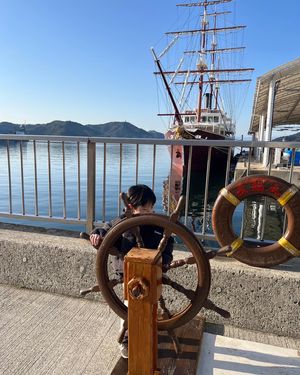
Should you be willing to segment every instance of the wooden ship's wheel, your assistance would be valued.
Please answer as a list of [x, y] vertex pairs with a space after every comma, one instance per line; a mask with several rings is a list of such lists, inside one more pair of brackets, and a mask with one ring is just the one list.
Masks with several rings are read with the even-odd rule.
[[[215, 305], [208, 297], [210, 289], [211, 275], [209, 259], [215, 256], [217, 252], [205, 252], [194, 234], [178, 221], [179, 214], [184, 202], [184, 196], [181, 197], [175, 210], [170, 217], [156, 214], [132, 215], [125, 194], [121, 194], [126, 208], [126, 218], [111, 228], [104, 238], [97, 252], [96, 261], [96, 274], [98, 285], [81, 292], [82, 295], [92, 292], [100, 291], [112, 310], [123, 319], [123, 327], [117, 340], [121, 343], [127, 330], [129, 339], [129, 352], [128, 373], [139, 374], [142, 367], [152, 374], [160, 374], [155, 370], [157, 363], [157, 330], [167, 331], [173, 343], [175, 352], [178, 356], [182, 351], [175, 329], [191, 321], [203, 307], [214, 311], [226, 318], [230, 317], [230, 313]], [[116, 262], [121, 255], [118, 249], [119, 241], [125, 239], [122, 235], [128, 231], [135, 236], [137, 247], [130, 250], [125, 260], [125, 280], [123, 280], [123, 262], [116, 268]], [[156, 250], [144, 248], [143, 240], [139, 229], [145, 226], [154, 226], [159, 229], [161, 239]], [[175, 253], [174, 260], [169, 264], [162, 265], [160, 260], [171, 236], [179, 241], [182, 249]], [[133, 254], [140, 254], [136, 259], [142, 260], [137, 269], [129, 260]], [[142, 347], [147, 356], [142, 359], [135, 355], [137, 347]], [[139, 327], [146, 327], [146, 334], [140, 334]], [[124, 300], [124, 289], [130, 308]], [[147, 255], [151, 263], [146, 262]], [[85, 234], [82, 238], [89, 238]]]
[[[117, 254], [115, 244], [123, 233], [129, 231], [134, 233], [139, 247], [143, 247], [142, 239], [139, 235], [139, 226], [153, 225], [163, 229], [163, 237], [157, 249], [162, 253], [170, 236], [176, 237], [184, 251], [179, 253], [184, 257], [175, 260], [168, 266], [163, 267], [162, 286], [162, 294], [159, 300], [159, 311], [157, 324], [159, 330], [166, 330], [170, 333], [173, 329], [185, 324], [195, 317], [202, 307], [213, 310], [225, 317], [229, 317], [229, 313], [215, 305], [208, 297], [210, 288], [211, 276], [209, 261], [215, 254], [214, 252], [206, 253], [193, 233], [178, 221], [179, 212], [184, 201], [183, 196], [171, 217], [155, 214], [136, 215], [126, 218], [109, 230], [97, 252], [96, 263], [96, 275], [100, 291], [109, 305], [120, 317], [126, 321], [127, 315], [127, 307], [123, 299], [123, 276], [115, 272], [112, 264], [112, 257]], [[185, 285], [179, 284], [186, 280]], [[183, 278], [182, 273], [186, 273]]]

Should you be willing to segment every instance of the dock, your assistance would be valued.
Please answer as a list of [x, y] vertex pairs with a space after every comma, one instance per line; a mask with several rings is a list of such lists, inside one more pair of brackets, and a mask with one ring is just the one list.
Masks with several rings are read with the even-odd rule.
[[255, 175], [257, 174], [262, 175], [266, 175], [270, 174], [271, 175], [282, 179], [286, 181], [290, 182], [295, 185], [299, 188], [300, 186], [300, 166], [293, 166], [292, 175], [291, 174], [291, 168], [287, 166], [283, 165], [277, 165], [265, 166], [260, 162], [255, 160], [251, 160], [248, 166], [248, 159], [240, 159], [237, 164], [235, 169], [234, 176], [234, 180], [238, 180], [238, 179], [247, 175]]

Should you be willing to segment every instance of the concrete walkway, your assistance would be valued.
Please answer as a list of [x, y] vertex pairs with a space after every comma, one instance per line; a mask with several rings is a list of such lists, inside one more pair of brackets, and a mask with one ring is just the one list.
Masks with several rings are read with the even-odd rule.
[[0, 374], [15, 375], [41, 375], [45, 374], [70, 375], [84, 374], [88, 375], [97, 374], [110, 374], [120, 356], [116, 340], [119, 327], [119, 320], [106, 304], [53, 294], [5, 286], [0, 286]]
[[[81, 374], [90, 375], [104, 375], [113, 373], [117, 374], [116, 369], [124, 360], [120, 358], [118, 347], [116, 340], [119, 327], [119, 319], [104, 303], [25, 289], [20, 289], [0, 284], [0, 374], [10, 375], [25, 374], [35, 375], [52, 374], [77, 375]], [[256, 353], [254, 358], [249, 357], [249, 363], [242, 368], [241, 374], [268, 374], [264, 372], [255, 372], [263, 359], [259, 353], [259, 348], [256, 343], [252, 343], [252, 350], [245, 346], [240, 353], [233, 350], [242, 344], [229, 340], [230, 344], [225, 344], [226, 337], [214, 335], [221, 326], [207, 325], [207, 329], [210, 333], [205, 335], [201, 350], [208, 350], [214, 361], [206, 362], [209, 367], [203, 371], [198, 370], [198, 375], [223, 374], [237, 374], [232, 363], [239, 357], [247, 357], [248, 350]], [[223, 326], [222, 330], [224, 335], [258, 341], [288, 348], [300, 349], [299, 340], [279, 337]], [[281, 372], [272, 372], [272, 374], [300, 374], [299, 356], [297, 350], [286, 349], [282, 350], [277, 348], [279, 355], [273, 353], [272, 358], [268, 353], [267, 363], [271, 364], [270, 357]], [[221, 355], [214, 349], [222, 347], [223, 354], [232, 356], [228, 360], [227, 372], [216, 372], [214, 365], [222, 363], [223, 359], [217, 363], [217, 355]], [[200, 366], [204, 366], [206, 360], [201, 359]], [[209, 358], [207, 354], [202, 358]]]

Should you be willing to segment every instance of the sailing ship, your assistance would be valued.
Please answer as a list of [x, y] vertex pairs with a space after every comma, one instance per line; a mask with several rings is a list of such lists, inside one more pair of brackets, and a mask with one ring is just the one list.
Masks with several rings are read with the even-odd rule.
[[[223, 140], [234, 139], [235, 133], [235, 125], [233, 95], [241, 100], [241, 85], [248, 85], [251, 80], [249, 76], [254, 69], [241, 67], [239, 55], [243, 53], [245, 47], [240, 45], [227, 45], [238, 40], [237, 34], [247, 26], [228, 23], [227, 17], [233, 12], [225, 8], [233, 0], [221, 0], [211, 1], [205, 0], [197, 3], [189, 2], [176, 5], [183, 10], [187, 10], [185, 24], [191, 25], [183, 30], [166, 32], [168, 43], [159, 55], [152, 47], [152, 52], [157, 68], [155, 74], [161, 77], [161, 81], [168, 98], [169, 110], [165, 113], [159, 113], [159, 116], [170, 117], [169, 128], [165, 135], [167, 139]], [[194, 147], [191, 154], [189, 146], [173, 146], [171, 153], [172, 163], [171, 184], [172, 194], [177, 201], [184, 185], [182, 179], [186, 173], [189, 157], [191, 155], [191, 167], [192, 174], [201, 174], [205, 177], [209, 152], [209, 148], [200, 146]], [[228, 148], [212, 147], [210, 158], [210, 169], [214, 174], [225, 173], [228, 156]], [[233, 90], [234, 86], [239, 86], [238, 90]], [[170, 66], [164, 67], [171, 61]], [[180, 56], [176, 59], [177, 52]], [[223, 97], [227, 94], [227, 99]], [[242, 90], [246, 91], [244, 86]]]

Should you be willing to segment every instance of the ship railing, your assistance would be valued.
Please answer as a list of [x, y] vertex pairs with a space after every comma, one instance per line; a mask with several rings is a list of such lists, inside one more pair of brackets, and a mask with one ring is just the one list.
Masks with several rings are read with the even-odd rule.
[[[122, 211], [122, 204], [118, 197], [119, 193], [127, 188], [124, 178], [127, 154], [122, 151], [130, 144], [132, 165], [130, 170], [133, 174], [132, 183], [147, 183], [156, 193], [159, 201], [163, 201], [161, 210], [169, 214], [172, 209], [172, 177], [174, 161], [171, 156], [174, 148], [179, 145], [189, 149], [189, 157], [186, 163], [186, 174], [183, 187], [186, 195], [186, 205], [182, 221], [191, 228], [201, 240], [215, 240], [210, 224], [213, 201], [211, 195], [214, 172], [211, 168], [215, 148], [226, 152], [226, 164], [220, 189], [235, 179], [252, 174], [262, 173], [281, 177], [292, 183], [299, 184], [299, 168], [295, 160], [296, 150], [300, 148], [300, 142], [269, 142], [226, 140], [222, 141], [210, 140], [181, 140], [102, 138], [19, 135], [0, 135], [1, 156], [0, 161], [0, 184], [2, 200], [0, 207], [0, 216], [4, 222], [21, 223], [34, 223], [39, 226], [49, 226], [61, 228], [80, 227], [90, 232], [94, 226], [101, 225], [112, 216], [118, 216]], [[193, 150], [200, 146], [207, 149], [206, 171], [203, 172], [204, 188], [201, 192], [201, 207], [195, 210], [190, 196], [192, 179], [192, 160]], [[290, 160], [281, 159], [274, 164], [276, 149], [282, 150], [289, 147], [292, 151]], [[166, 191], [162, 191], [162, 178], [157, 171], [161, 158], [168, 159], [164, 178]], [[141, 169], [142, 163], [147, 163], [150, 169], [147, 180], [143, 180]], [[114, 166], [109, 165], [109, 145], [114, 145]], [[263, 152], [268, 152], [270, 162], [264, 167], [262, 163]], [[111, 202], [112, 188], [116, 197], [113, 209], [107, 207]], [[114, 180], [108, 184], [108, 179], [113, 167]], [[145, 153], [140, 150], [147, 145], [146, 162]], [[72, 214], [69, 213], [70, 201], [72, 202]], [[194, 225], [196, 216], [198, 226]], [[100, 177], [101, 184], [96, 183]]]

